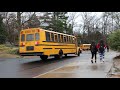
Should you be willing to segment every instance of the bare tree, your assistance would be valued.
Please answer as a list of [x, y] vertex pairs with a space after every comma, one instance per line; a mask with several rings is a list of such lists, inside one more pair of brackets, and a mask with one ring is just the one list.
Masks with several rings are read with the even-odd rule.
[[[39, 25], [39, 20], [38, 20], [36, 15], [35, 12], [4, 12], [3, 14], [5, 26], [6, 26], [6, 29], [8, 33], [8, 42], [12, 43], [10, 44], [15, 44], [17, 42], [18, 44], [19, 33], [21, 30], [22, 29], [29, 27], [38, 27]], [[27, 26], [26, 24], [27, 22]]]
[[93, 33], [95, 26], [95, 24], [96, 20], [97, 22], [96, 15], [92, 15], [92, 12], [82, 12], [81, 15], [82, 19], [83, 31], [83, 39], [87, 42], [89, 43], [91, 39], [90, 35], [92, 31]]
[[72, 29], [75, 29], [73, 28], [78, 27], [76, 20], [80, 15], [78, 12], [72, 12], [67, 14], [69, 14], [69, 19], [68, 17], [67, 23], [70, 24]]
[[120, 12], [114, 12], [112, 15], [113, 19], [115, 23], [115, 29], [120, 29]]
[[16, 29], [17, 24], [16, 15], [15, 13], [6, 13], [4, 17], [4, 22], [6, 27], [7, 33], [8, 31], [7, 41], [11, 43], [12, 44], [14, 44], [16, 41], [16, 39], [18, 31]]

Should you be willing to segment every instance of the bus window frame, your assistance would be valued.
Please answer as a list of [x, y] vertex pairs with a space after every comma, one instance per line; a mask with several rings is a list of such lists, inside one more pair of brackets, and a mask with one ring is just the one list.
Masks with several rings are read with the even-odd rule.
[[[40, 40], [40, 33], [35, 33], [35, 39], [36, 41]], [[36, 40], [36, 34], [38, 34], [39, 39]]]
[[65, 44], [66, 42], [66, 35], [65, 34], [63, 39]]
[[[21, 38], [20, 41], [23, 42], [27, 39], [25, 39], [25, 34], [21, 34]], [[22, 35], [24, 35], [24, 40], [22, 40]]]
[[61, 41], [60, 38], [61, 40], [61, 35], [59, 33], [58, 35], [58, 40], [59, 44]]
[[66, 34], [66, 43], [68, 43], [68, 39]]
[[[51, 33], [51, 42], [55, 42], [53, 41], [54, 39], [54, 33]], [[53, 38], [52, 36], [53, 34]]]
[[71, 43], [71, 36], [69, 36], [69, 43]]
[[64, 37], [61, 33], [61, 43], [63, 43], [63, 37]]
[[67, 43], [69, 43], [69, 36], [67, 36]]
[[74, 36], [73, 38], [72, 36], [73, 42], [72, 42], [74, 45], [75, 41]]
[[71, 35], [71, 43], [73, 43], [73, 37]]
[[[51, 40], [51, 33], [46, 31], [45, 32], [46, 38], [46, 42], [50, 42]], [[47, 40], [47, 33], [49, 33], [49, 40]]]
[[[57, 33], [54, 33], [54, 42], [58, 42], [58, 37]], [[56, 38], [57, 35], [57, 40]]]

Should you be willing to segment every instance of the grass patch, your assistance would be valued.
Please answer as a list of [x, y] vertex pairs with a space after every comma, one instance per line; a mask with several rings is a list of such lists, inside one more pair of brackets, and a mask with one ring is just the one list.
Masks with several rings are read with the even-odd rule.
[[10, 54], [19, 54], [19, 50], [17, 49], [9, 49], [8, 52]]
[[19, 48], [14, 46], [7, 46], [3, 44], [1, 45], [0, 46], [0, 52], [10, 54], [18, 54], [19, 52]]

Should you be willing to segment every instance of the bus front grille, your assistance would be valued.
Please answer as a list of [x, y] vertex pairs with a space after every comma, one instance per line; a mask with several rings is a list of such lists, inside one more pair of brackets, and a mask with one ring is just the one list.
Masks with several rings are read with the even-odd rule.
[[26, 49], [27, 51], [34, 50], [34, 46], [27, 46]]

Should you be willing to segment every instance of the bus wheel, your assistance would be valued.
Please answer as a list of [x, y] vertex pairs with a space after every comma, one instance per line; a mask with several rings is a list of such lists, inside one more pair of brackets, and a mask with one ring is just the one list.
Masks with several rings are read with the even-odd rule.
[[80, 50], [79, 50], [77, 55], [80, 56]]
[[59, 59], [59, 55], [55, 55], [55, 57], [54, 55], [55, 59]]
[[47, 55], [43, 55], [39, 57], [43, 60], [47, 60], [48, 56]]
[[60, 50], [58, 55], [55, 55], [56, 60], [57, 59], [61, 59], [63, 54], [63, 52], [64, 51]]
[[67, 54], [63, 54], [65, 55], [66, 58], [67, 56]]
[[61, 49], [59, 52], [59, 58], [61, 59], [63, 55], [63, 51]]

